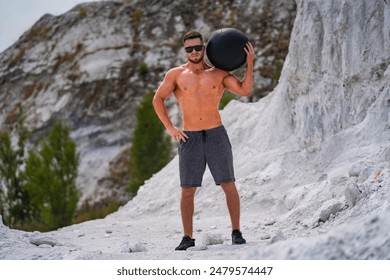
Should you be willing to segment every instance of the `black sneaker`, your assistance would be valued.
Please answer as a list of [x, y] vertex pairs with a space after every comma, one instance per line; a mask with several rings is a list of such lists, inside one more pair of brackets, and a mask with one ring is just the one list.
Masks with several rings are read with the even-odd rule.
[[185, 250], [190, 247], [194, 247], [195, 245], [195, 239], [193, 239], [186, 235], [187, 236], [184, 236], [179, 246], [176, 247], [175, 250]]
[[238, 244], [246, 244], [246, 240], [242, 237], [242, 233], [238, 230], [233, 230], [232, 235], [232, 243], [233, 245]]

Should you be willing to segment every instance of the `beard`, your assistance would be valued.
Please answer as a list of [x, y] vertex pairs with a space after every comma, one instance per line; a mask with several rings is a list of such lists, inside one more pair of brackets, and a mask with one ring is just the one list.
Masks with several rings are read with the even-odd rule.
[[203, 62], [204, 55], [202, 55], [193, 59], [189, 58], [188, 59], [189, 61], [195, 64], [199, 64], [199, 63]]

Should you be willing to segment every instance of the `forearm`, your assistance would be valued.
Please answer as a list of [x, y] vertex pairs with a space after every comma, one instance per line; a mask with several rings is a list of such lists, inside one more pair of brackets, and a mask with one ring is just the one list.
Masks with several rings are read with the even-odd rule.
[[153, 99], [153, 106], [156, 113], [159, 118], [163, 124], [166, 128], [167, 129], [169, 129], [173, 127], [173, 125], [168, 115], [163, 99], [157, 96], [156, 95]]
[[252, 63], [248, 63], [246, 69], [246, 73], [243, 79], [240, 81], [237, 77], [233, 75], [229, 75], [225, 78], [223, 83], [226, 89], [227, 89], [231, 92], [241, 96], [250, 96], [252, 91], [253, 81], [253, 65]]
[[242, 82], [241, 83], [241, 89], [244, 96], [250, 96], [251, 94], [253, 83], [253, 62], [255, 54], [254, 48], [250, 42], [249, 41], [244, 49], [247, 55], [246, 65], [247, 63], [246, 69], [246, 73], [244, 78]]
[[244, 78], [241, 83], [241, 85], [242, 91], [244, 96], [250, 96], [251, 94], [252, 89], [253, 85], [253, 66], [252, 64], [248, 64], [246, 69], [246, 73]]

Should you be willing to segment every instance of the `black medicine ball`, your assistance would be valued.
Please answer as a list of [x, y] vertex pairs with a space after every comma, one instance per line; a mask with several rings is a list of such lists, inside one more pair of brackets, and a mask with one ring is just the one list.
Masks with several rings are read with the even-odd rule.
[[206, 48], [206, 53], [209, 60], [215, 67], [227, 71], [232, 71], [237, 69], [241, 67], [245, 64], [246, 60], [246, 54], [244, 48], [249, 40], [247, 36], [242, 32], [234, 28], [225, 28], [214, 31], [209, 38]]

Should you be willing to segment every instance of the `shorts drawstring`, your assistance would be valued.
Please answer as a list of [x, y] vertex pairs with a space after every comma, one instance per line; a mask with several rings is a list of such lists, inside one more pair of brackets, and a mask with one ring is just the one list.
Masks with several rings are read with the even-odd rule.
[[202, 130], [201, 133], [202, 131], [202, 138], [204, 144], [206, 142], [206, 138], [207, 134], [206, 130]]

